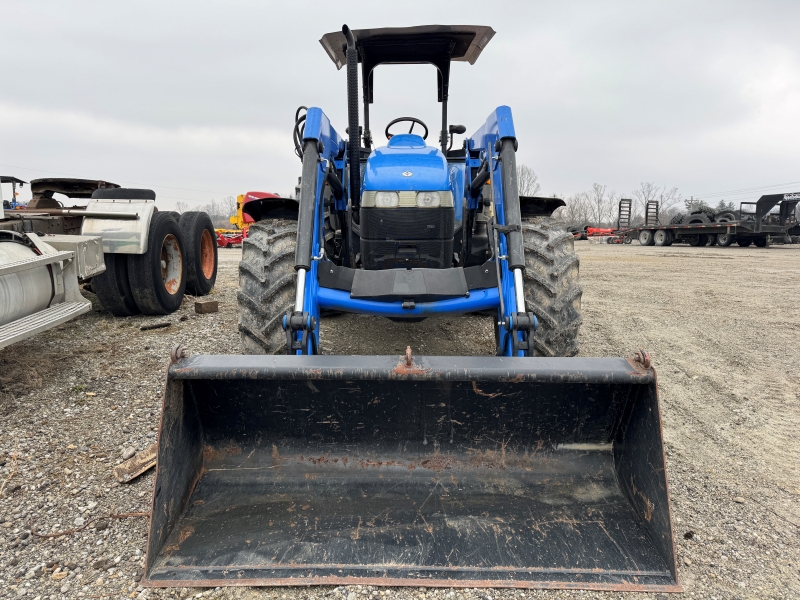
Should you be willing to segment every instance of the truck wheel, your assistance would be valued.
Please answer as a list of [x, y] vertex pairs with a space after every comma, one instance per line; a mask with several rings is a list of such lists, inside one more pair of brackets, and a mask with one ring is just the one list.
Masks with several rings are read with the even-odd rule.
[[654, 246], [653, 231], [649, 230], [640, 230], [638, 238], [640, 245], [645, 246]]
[[716, 242], [718, 246], [723, 247], [727, 247], [731, 245], [734, 241], [735, 237], [733, 234], [717, 234], [716, 238]]
[[169, 213], [154, 212], [149, 229], [147, 251], [140, 255], [128, 255], [128, 276], [137, 306], [143, 314], [156, 315], [170, 314], [179, 308], [183, 299], [186, 283], [186, 264], [180, 229], [177, 223]]
[[218, 266], [218, 258], [216, 240], [216, 234], [211, 220], [206, 212], [186, 212], [180, 216], [179, 224], [183, 238], [183, 244], [186, 260], [186, 292], [196, 296], [204, 296], [210, 292], [215, 283]]
[[760, 237], [754, 239], [754, 243], [756, 247], [763, 248], [767, 246], [767, 241], [766, 237]]
[[296, 280], [294, 265], [297, 225], [295, 221], [279, 220], [266, 220], [255, 223], [250, 226], [247, 238], [243, 240], [242, 260], [239, 266], [239, 291], [237, 297], [239, 312], [239, 330], [245, 354], [278, 354], [286, 352], [286, 339], [282, 324], [283, 316], [294, 308]]
[[91, 278], [91, 290], [98, 298], [102, 307], [114, 316], [132, 316], [140, 313], [133, 296], [128, 276], [128, 255], [122, 254], [113, 254], [105, 253], [104, 260], [106, 271]]
[[672, 241], [672, 233], [668, 230], [657, 230], [653, 235], [653, 241], [655, 246], [667, 246], [671, 245]]
[[579, 259], [574, 250], [574, 237], [548, 217], [538, 217], [533, 219], [524, 219], [521, 224], [525, 250], [524, 293], [527, 310], [535, 314], [539, 322], [539, 327], [534, 336], [535, 356], [574, 356], [579, 352], [578, 333], [582, 322], [581, 309], [582, 288], [579, 281]]
[[746, 238], [742, 239], [736, 239], [736, 243], [741, 247], [749, 247], [752, 243], [752, 239], [750, 238]]
[[695, 247], [702, 246], [706, 246], [708, 242], [708, 234], [700, 234], [698, 235], [687, 236], [687, 240], [689, 245]]

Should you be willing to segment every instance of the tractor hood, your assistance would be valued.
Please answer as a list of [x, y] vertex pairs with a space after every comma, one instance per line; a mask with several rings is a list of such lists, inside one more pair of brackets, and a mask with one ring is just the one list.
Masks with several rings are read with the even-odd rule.
[[435, 191], [450, 190], [447, 162], [441, 151], [433, 147], [428, 147], [420, 136], [413, 134], [399, 134], [392, 137], [387, 146], [375, 149], [368, 158], [364, 178], [363, 191], [379, 191], [383, 190], [400, 191]]

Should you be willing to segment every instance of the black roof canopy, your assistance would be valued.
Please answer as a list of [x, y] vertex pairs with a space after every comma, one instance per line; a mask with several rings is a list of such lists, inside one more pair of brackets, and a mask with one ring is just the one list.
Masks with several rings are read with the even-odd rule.
[[21, 185], [26, 183], [28, 183], [24, 181], [12, 176], [0, 176], [0, 183], [10, 183], [19, 184]]
[[[456, 61], [464, 61], [474, 64], [481, 52], [495, 34], [494, 30], [487, 26], [461, 25], [427, 25], [399, 28], [384, 28], [362, 29], [353, 31], [359, 53], [359, 62], [368, 62], [373, 66], [384, 63], [431, 63], [437, 66], [443, 62]], [[340, 30], [324, 35], [319, 41], [339, 70], [346, 64], [346, 38]]]
[[[411, 64], [430, 63], [438, 68], [438, 98], [440, 102], [447, 98], [450, 61], [461, 61], [474, 63], [496, 32], [490, 27], [469, 25], [426, 25], [400, 28], [381, 28], [353, 30], [362, 70], [365, 101], [371, 104], [373, 100], [372, 70], [379, 64]], [[341, 30], [323, 35], [319, 41], [339, 70], [346, 65], [346, 39]]]

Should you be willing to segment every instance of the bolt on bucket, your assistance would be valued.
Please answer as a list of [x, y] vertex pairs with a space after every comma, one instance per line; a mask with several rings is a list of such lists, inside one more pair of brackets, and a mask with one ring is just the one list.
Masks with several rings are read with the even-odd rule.
[[655, 373], [634, 360], [594, 358], [420, 357], [409, 366], [404, 358], [385, 356], [194, 356], [170, 365], [160, 428], [157, 470], [144, 581], [148, 586], [183, 586], [351, 584], [469, 587], [535, 587], [657, 591], [679, 591], [672, 534]]

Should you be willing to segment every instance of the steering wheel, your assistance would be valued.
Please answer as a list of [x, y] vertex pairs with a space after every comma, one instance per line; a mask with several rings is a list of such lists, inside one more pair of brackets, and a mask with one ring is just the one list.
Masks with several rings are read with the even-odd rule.
[[424, 128], [424, 132], [423, 139], [427, 139], [428, 133], [428, 128], [426, 124], [421, 120], [414, 117], [401, 117], [391, 121], [386, 127], [385, 131], [385, 135], [387, 139], [391, 139], [393, 136], [393, 134], [389, 133], [389, 128], [393, 125], [400, 122], [407, 121], [412, 123], [408, 133], [412, 133], [415, 124], [420, 124]]

